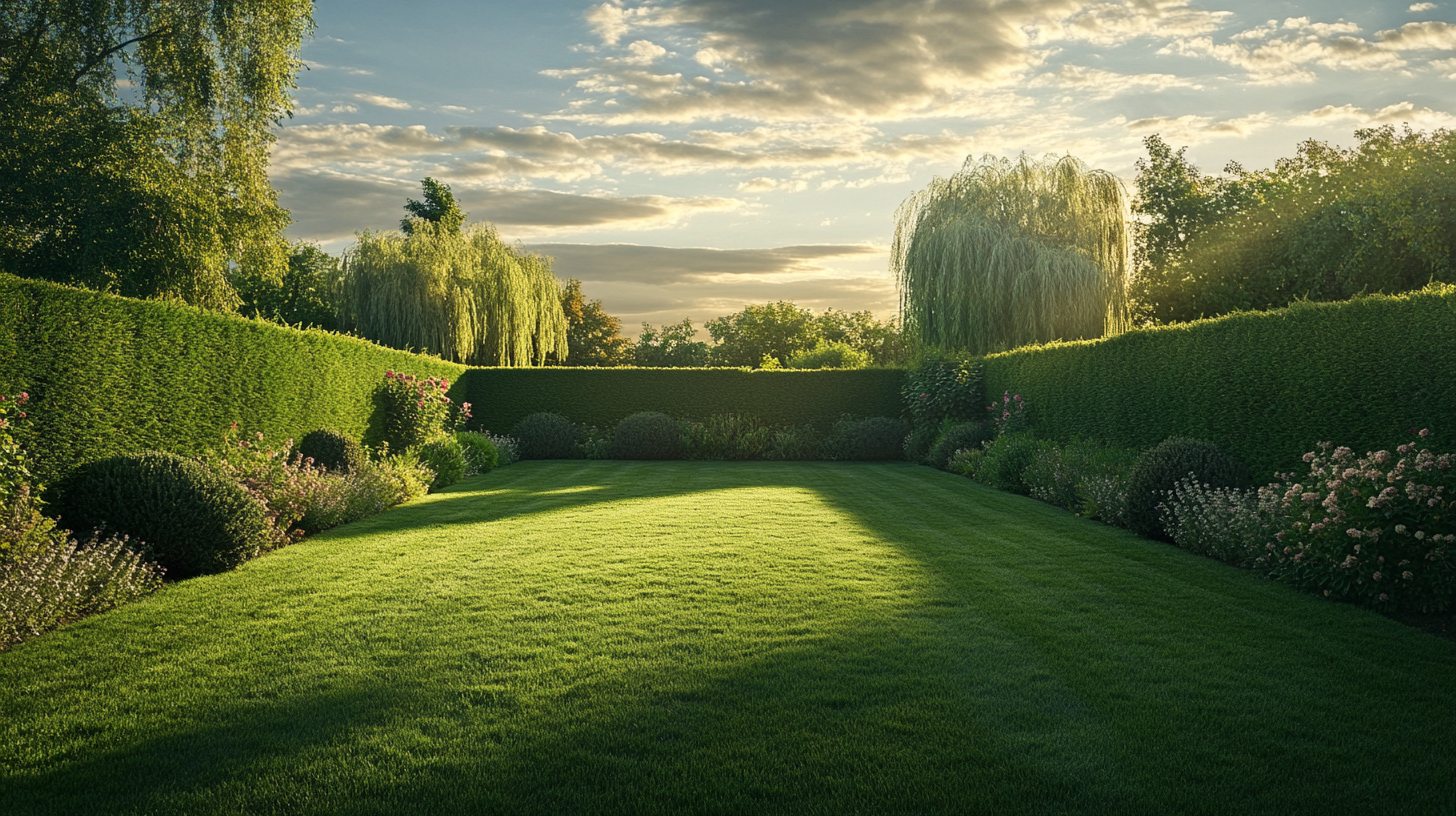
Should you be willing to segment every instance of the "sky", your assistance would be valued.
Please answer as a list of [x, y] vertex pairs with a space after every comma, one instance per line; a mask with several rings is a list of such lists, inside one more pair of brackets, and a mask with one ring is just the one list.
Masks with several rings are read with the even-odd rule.
[[288, 237], [345, 253], [359, 231], [397, 229], [406, 198], [420, 198], [424, 176], [447, 183], [472, 222], [490, 222], [506, 240], [552, 258], [558, 278], [574, 278], [635, 336], [641, 323], [702, 322], [755, 304], [788, 299], [805, 308], [897, 313], [899, 296], [888, 263], [897, 207], [914, 192], [984, 156], [1071, 154], [1132, 184], [1145, 137], [1156, 133], [1210, 174], [1235, 161], [1250, 169], [1270, 166], [1309, 138], [1352, 146], [1356, 128], [1406, 123], [1419, 130], [1456, 127], [1456, 0], [1449, 3], [1128, 0], [1105, 2], [1074, 0], [508, 0], [315, 0], [316, 34], [304, 44], [293, 117], [279, 127], [269, 175], [293, 218]]

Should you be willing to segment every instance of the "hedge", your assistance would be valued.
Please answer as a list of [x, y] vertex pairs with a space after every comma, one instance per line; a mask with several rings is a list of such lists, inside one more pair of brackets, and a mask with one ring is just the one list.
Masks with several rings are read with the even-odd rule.
[[1260, 481], [1301, 466], [1301, 456], [1323, 440], [1360, 451], [1389, 449], [1409, 439], [1410, 428], [1432, 428], [1438, 446], [1449, 451], [1456, 442], [1456, 286], [1394, 296], [1374, 296], [1338, 303], [1303, 303], [1272, 312], [1250, 313], [1131, 332], [1105, 339], [1025, 348], [985, 357], [983, 374], [987, 394], [1020, 393], [1027, 401], [1031, 428], [1041, 437], [1063, 441], [1079, 436], [1134, 448], [1147, 448], [1174, 434], [1200, 438], [1219, 444], [1241, 460]]
[[367, 439], [378, 438], [381, 420], [372, 397], [386, 370], [393, 368], [421, 375], [456, 378], [466, 367], [320, 331], [302, 331], [173, 303], [128, 299], [0, 274], [0, 393], [30, 392], [30, 415], [16, 434], [31, 453], [37, 478], [48, 485], [75, 465], [148, 448], [189, 455], [215, 444], [230, 422], [279, 440], [325, 426]]
[[536, 412], [557, 412], [576, 422], [604, 429], [612, 428], [625, 417], [641, 411], [657, 411], [680, 419], [701, 420], [716, 414], [752, 415], [772, 426], [814, 425], [825, 431], [845, 413], [860, 417], [899, 416], [902, 412], [900, 393], [905, 371], [894, 369], [825, 370], [673, 369], [651, 368], [476, 368], [463, 375], [450, 394], [475, 404], [471, 428], [506, 433], [523, 417]]

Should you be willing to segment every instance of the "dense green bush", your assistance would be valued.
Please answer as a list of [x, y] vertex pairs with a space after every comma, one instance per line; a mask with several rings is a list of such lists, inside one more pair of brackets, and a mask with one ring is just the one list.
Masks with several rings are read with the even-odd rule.
[[958, 422], [947, 420], [929, 448], [924, 459], [925, 463], [940, 469], [945, 469], [950, 458], [957, 450], [978, 450], [996, 437], [995, 427], [988, 421], [974, 421]]
[[373, 395], [386, 369], [404, 369], [428, 376], [457, 377], [464, 367], [317, 330], [302, 331], [167, 302], [133, 300], [0, 274], [0, 388], [29, 391], [32, 421], [16, 435], [33, 454], [32, 468], [38, 483], [51, 484], [74, 465], [149, 448], [194, 455], [214, 445], [218, 430], [235, 421], [277, 439], [298, 438], [317, 427], [333, 428], [374, 444], [383, 434]]
[[577, 454], [576, 447], [581, 440], [581, 429], [561, 414], [541, 412], [526, 416], [513, 427], [509, 435], [517, 441], [520, 459], [560, 459], [571, 458]]
[[1171, 437], [1143, 453], [1129, 473], [1127, 521], [1130, 530], [1149, 537], [1167, 539], [1160, 517], [1159, 507], [1181, 480], [1191, 476], [1201, 484], [1217, 488], [1227, 487], [1246, 488], [1251, 484], [1247, 468], [1211, 442], [1183, 437]]
[[458, 406], [447, 394], [451, 382], [445, 378], [424, 377], [402, 372], [386, 371], [378, 395], [378, 401], [384, 413], [384, 441], [396, 449], [400, 449], [422, 444], [439, 436], [455, 432], [471, 415], [471, 403], [465, 402]]
[[701, 422], [718, 415], [753, 416], [773, 427], [813, 426], [826, 432], [842, 414], [894, 416], [900, 413], [899, 389], [905, 372], [893, 369], [819, 370], [674, 369], [654, 368], [549, 368], [474, 368], [453, 381], [451, 393], [456, 399], [472, 401], [474, 418], [468, 425], [469, 429], [507, 430], [531, 413], [558, 412], [583, 425], [607, 429], [634, 413], [654, 410], [685, 421]]
[[774, 450], [775, 430], [756, 417], [727, 414], [711, 416], [700, 423], [693, 423], [689, 429], [689, 450], [692, 458], [714, 460], [756, 460], [765, 458]]
[[1030, 433], [1013, 433], [999, 436], [984, 451], [971, 475], [974, 480], [1002, 490], [1022, 495], [1028, 495], [1031, 489], [1024, 478], [1041, 445]]
[[924, 423], [913, 425], [903, 442], [904, 457], [911, 462], [925, 463], [932, 447], [941, 434], [942, 426]]
[[860, 369], [868, 367], [872, 362], [871, 355], [855, 348], [844, 342], [827, 342], [821, 339], [814, 348], [799, 351], [792, 354], [787, 361], [786, 367], [790, 369]]
[[1145, 449], [1172, 435], [1212, 440], [1247, 465], [1259, 481], [1267, 481], [1323, 440], [1337, 439], [1360, 450], [1394, 449], [1412, 427], [1456, 428], [1456, 378], [1439, 374], [1456, 370], [1456, 287], [1432, 288], [1425, 292], [1392, 297], [1376, 296], [1339, 303], [1298, 305], [1273, 312], [1240, 314], [1212, 320], [1134, 331], [1101, 340], [1023, 348], [984, 359], [986, 392], [1020, 393], [1034, 408], [1029, 424], [1038, 437], [1064, 442], [1078, 436], [1126, 448]]
[[272, 528], [262, 505], [242, 488], [198, 462], [163, 452], [145, 452], [108, 458], [79, 468], [57, 485], [58, 499], [53, 506], [67, 526], [78, 530], [99, 529], [108, 534], [125, 535], [145, 545], [147, 554], [161, 564], [172, 579], [233, 569], [272, 543]]
[[418, 461], [429, 469], [433, 475], [429, 485], [433, 491], [455, 484], [463, 478], [467, 469], [466, 456], [461, 444], [454, 436], [438, 436], [430, 440], [408, 449], [414, 453]]
[[917, 429], [924, 427], [938, 428], [948, 420], [963, 421], [979, 419], [982, 413], [983, 399], [983, 377], [979, 360], [969, 354], [949, 354], [942, 352], [932, 352], [919, 359], [905, 374], [901, 395], [905, 411]]
[[361, 466], [366, 458], [362, 447], [357, 440], [345, 434], [332, 430], [321, 429], [308, 432], [297, 444], [295, 452], [307, 459], [312, 459], [315, 465], [333, 471], [350, 472]]
[[455, 433], [455, 438], [460, 444], [466, 459], [466, 476], [487, 473], [500, 464], [500, 452], [491, 438], [481, 433], [463, 431]]
[[686, 453], [686, 443], [684, 431], [679, 421], [659, 412], [639, 412], [628, 417], [618, 424], [612, 437], [610, 451], [613, 459], [645, 459], [658, 460], [683, 458]]
[[809, 425], [775, 429], [769, 448], [765, 455], [767, 459], [785, 461], [800, 461], [815, 460], [819, 458], [822, 441], [822, 436], [817, 429]]
[[1075, 440], [1065, 444], [1041, 441], [1021, 477], [1033, 498], [1073, 511], [1087, 518], [1095, 518], [1116, 526], [1125, 526], [1127, 486], [1128, 474], [1138, 459], [1138, 452], [1111, 447], [1095, 441]]
[[898, 418], [882, 417], [855, 419], [846, 417], [840, 420], [825, 439], [820, 453], [823, 459], [847, 461], [878, 461], [903, 459], [903, 444], [907, 429], [905, 423]]

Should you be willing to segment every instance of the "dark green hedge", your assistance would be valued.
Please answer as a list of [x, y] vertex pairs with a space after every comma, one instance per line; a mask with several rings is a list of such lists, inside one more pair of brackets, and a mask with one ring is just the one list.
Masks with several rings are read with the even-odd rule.
[[845, 413], [864, 417], [901, 415], [900, 389], [905, 374], [901, 369], [879, 369], [806, 371], [790, 370], [621, 368], [605, 369], [577, 368], [480, 368], [467, 371], [452, 390], [452, 396], [474, 403], [474, 418], [469, 427], [504, 434], [523, 417], [536, 412], [557, 412], [576, 422], [610, 429], [627, 416], [642, 411], [657, 411], [680, 419], [701, 420], [712, 415], [730, 413], [755, 416], [767, 424], [787, 426], [811, 424], [826, 430]]
[[329, 427], [355, 435], [373, 436], [380, 420], [371, 397], [390, 367], [420, 375], [458, 377], [465, 367], [323, 332], [297, 330], [175, 304], [128, 299], [0, 274], [0, 392], [30, 391], [30, 418], [19, 427], [19, 438], [33, 454], [37, 478], [48, 484], [77, 464], [148, 448], [188, 454], [212, 445], [232, 421], [275, 438], [296, 437], [316, 428]]
[[1205, 439], [1224, 447], [1247, 465], [1258, 480], [1267, 480], [1273, 473], [1299, 469], [1302, 454], [1324, 440], [1359, 451], [1388, 449], [1409, 439], [1408, 428], [1431, 428], [1440, 449], [1456, 447], [1456, 287], [1398, 296], [1375, 296], [1333, 304], [1299, 304], [1291, 308], [1135, 331], [1103, 340], [1033, 347], [990, 356], [983, 361], [986, 394], [1020, 393], [1027, 401], [1031, 426], [1041, 437], [1064, 441], [1078, 435], [1130, 447], [1147, 448], [1174, 434]]

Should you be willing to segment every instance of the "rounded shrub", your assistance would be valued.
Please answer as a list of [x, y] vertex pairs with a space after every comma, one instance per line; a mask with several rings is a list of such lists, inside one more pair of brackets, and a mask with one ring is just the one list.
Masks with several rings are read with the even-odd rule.
[[969, 422], [948, 423], [930, 446], [925, 457], [926, 464], [945, 470], [952, 455], [959, 450], [977, 451], [982, 449], [984, 443], [992, 441], [997, 437], [993, 423], [982, 421]]
[[305, 434], [297, 444], [295, 452], [303, 457], [313, 459], [314, 464], [337, 472], [351, 472], [359, 468], [365, 460], [365, 454], [358, 441], [342, 433], [333, 430], [319, 429]]
[[923, 423], [914, 425], [902, 442], [904, 458], [912, 462], [921, 463], [925, 462], [932, 446], [941, 433], [939, 426], [935, 424]]
[[466, 455], [460, 442], [453, 436], [438, 436], [411, 449], [419, 462], [427, 467], [434, 475], [429, 488], [436, 490], [455, 484], [463, 478], [467, 468]]
[[1031, 487], [1026, 480], [1027, 471], [1033, 464], [1042, 444], [1027, 432], [1002, 434], [984, 449], [971, 476], [974, 480], [1001, 490], [1028, 496]]
[[500, 458], [500, 452], [496, 445], [489, 437], [477, 432], [463, 431], [455, 433], [455, 438], [460, 444], [466, 460], [466, 475], [486, 473], [498, 466]]
[[1192, 474], [1199, 483], [1215, 488], [1247, 488], [1251, 481], [1247, 469], [1234, 458], [1210, 442], [1182, 437], [1171, 437], [1140, 455], [1129, 474], [1126, 518], [1129, 529], [1145, 536], [1169, 540], [1163, 528], [1157, 508], [1180, 481]]
[[231, 570], [269, 546], [273, 539], [271, 525], [262, 505], [241, 487], [198, 462], [168, 453], [151, 451], [104, 459], [77, 469], [57, 485], [55, 509], [65, 524], [75, 530], [101, 529], [104, 534], [124, 534], [145, 544], [152, 558], [165, 568], [172, 579]]
[[907, 428], [901, 419], [889, 417], [876, 417], [862, 420], [840, 419], [825, 440], [821, 453], [823, 458], [844, 461], [872, 461], [898, 459], [904, 456], [904, 444]]
[[572, 458], [579, 434], [577, 427], [568, 419], [558, 414], [542, 412], [529, 415], [517, 423], [509, 435], [517, 440], [520, 459], [557, 459]]
[[675, 419], [660, 412], [639, 412], [624, 418], [618, 425], [612, 437], [610, 450], [612, 458], [645, 460], [682, 459], [686, 454], [686, 442], [682, 425]]

